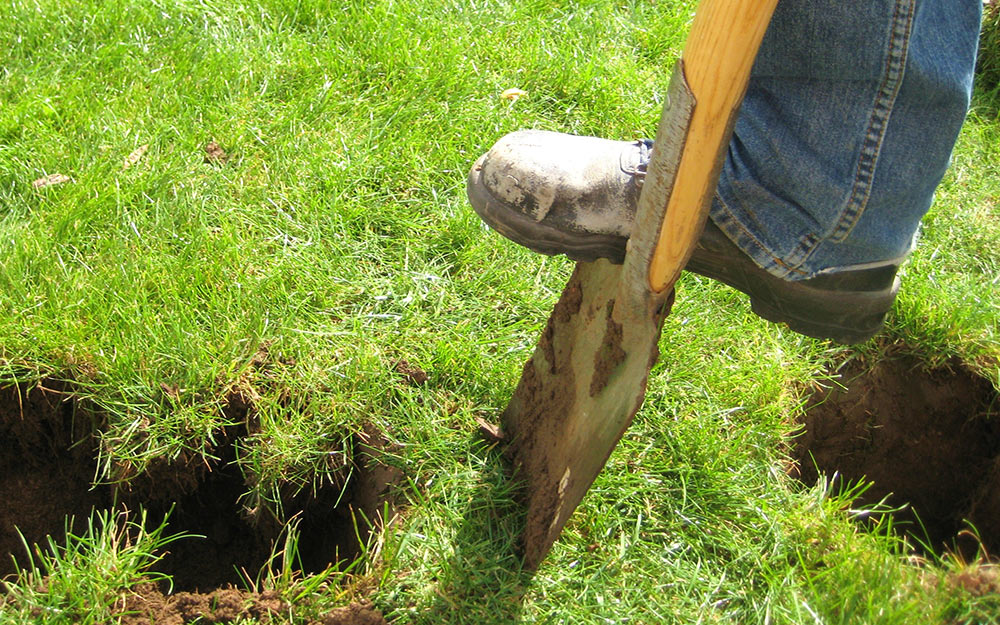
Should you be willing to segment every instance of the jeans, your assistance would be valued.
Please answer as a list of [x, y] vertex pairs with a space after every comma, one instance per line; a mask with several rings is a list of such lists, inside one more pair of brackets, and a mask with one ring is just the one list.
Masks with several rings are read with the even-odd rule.
[[713, 221], [764, 270], [790, 281], [841, 271], [899, 264], [913, 247], [919, 225], [942, 178], [969, 105], [982, 9], [982, 0], [780, 0], [756, 60], [710, 212]]

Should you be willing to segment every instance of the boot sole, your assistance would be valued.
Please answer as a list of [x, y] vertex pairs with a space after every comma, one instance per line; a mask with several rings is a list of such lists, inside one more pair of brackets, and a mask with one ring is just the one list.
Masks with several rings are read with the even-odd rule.
[[[785, 324], [795, 332], [818, 339], [830, 339], [843, 345], [865, 342], [881, 330], [885, 314], [891, 307], [899, 287], [899, 277], [894, 277], [887, 288], [863, 291], [818, 289], [809, 285], [809, 281], [786, 281], [771, 275], [754, 264], [710, 222], [685, 269], [725, 284], [748, 295], [753, 313], [767, 321]], [[568, 233], [539, 222], [516, 210], [490, 192], [481, 180], [481, 157], [470, 171], [467, 181], [467, 193], [474, 210], [488, 226], [503, 236], [535, 252], [547, 255], [563, 254], [576, 262], [591, 262], [602, 258], [619, 265], [624, 261], [627, 237], [586, 233]], [[706, 238], [711, 245], [722, 249], [712, 250], [705, 246]]]

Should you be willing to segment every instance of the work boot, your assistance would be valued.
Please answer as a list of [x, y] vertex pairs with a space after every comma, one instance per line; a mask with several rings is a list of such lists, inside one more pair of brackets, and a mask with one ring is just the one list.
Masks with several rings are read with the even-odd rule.
[[[512, 241], [542, 254], [564, 254], [575, 260], [591, 262], [602, 257], [620, 265], [623, 260], [652, 143], [647, 140], [627, 142], [533, 130], [508, 133], [477, 161], [468, 175], [467, 194], [474, 209], [489, 226]], [[849, 344], [863, 342], [878, 332], [899, 288], [896, 265], [834, 273], [797, 281], [784, 280], [760, 268], [709, 219], [685, 269], [722, 282], [749, 295], [753, 312], [769, 321], [787, 324], [793, 331], [809, 336]]]

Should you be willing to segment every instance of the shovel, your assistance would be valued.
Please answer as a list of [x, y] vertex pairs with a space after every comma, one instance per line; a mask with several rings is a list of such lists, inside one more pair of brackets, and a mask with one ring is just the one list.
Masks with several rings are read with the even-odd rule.
[[657, 358], [662, 322], [673, 303], [673, 288], [702, 231], [752, 65], [777, 0], [701, 0], [682, 57], [674, 69], [639, 201], [624, 264], [617, 266], [605, 261], [578, 263], [550, 317], [535, 350], [501, 419], [506, 438], [510, 441], [506, 451], [518, 480], [522, 480], [527, 517], [522, 540], [524, 568], [536, 570], [643, 403], [649, 371]]

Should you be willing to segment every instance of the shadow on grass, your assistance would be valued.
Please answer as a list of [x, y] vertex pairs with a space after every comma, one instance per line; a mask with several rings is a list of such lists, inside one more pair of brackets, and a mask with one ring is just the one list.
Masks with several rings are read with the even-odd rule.
[[507, 475], [507, 468], [499, 446], [487, 444], [476, 435], [470, 442], [469, 457], [481, 461], [480, 480], [472, 490], [462, 517], [461, 525], [453, 543], [453, 554], [447, 563], [442, 563], [437, 582], [437, 599], [420, 616], [418, 623], [469, 623], [486, 624], [517, 623], [521, 621], [524, 598], [535, 573], [522, 569], [519, 542], [525, 519], [524, 509], [517, 500], [517, 483]]

